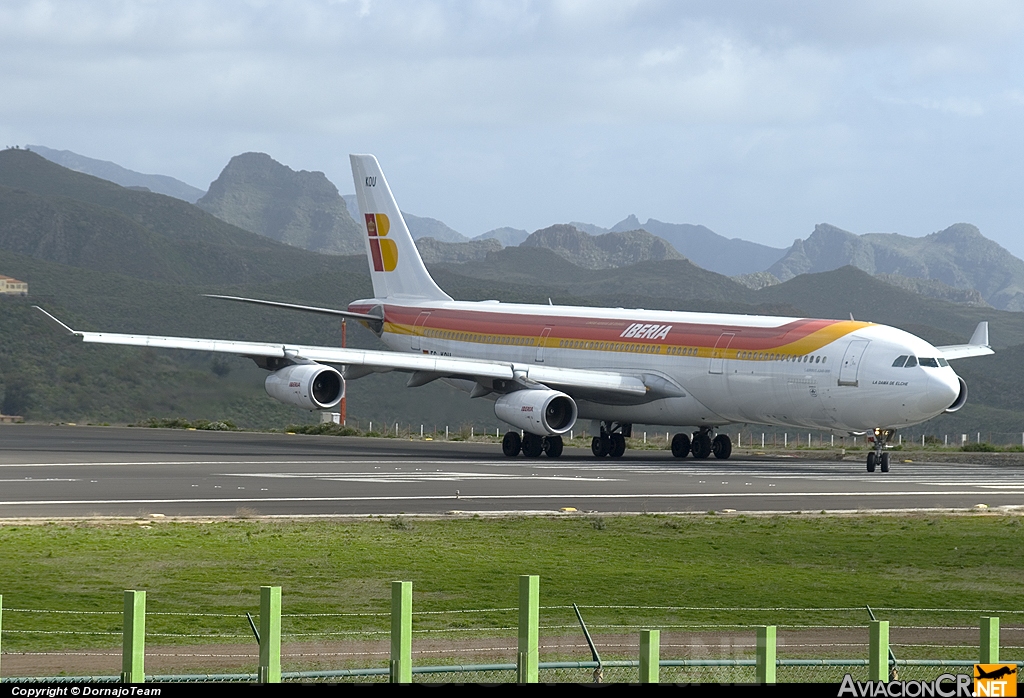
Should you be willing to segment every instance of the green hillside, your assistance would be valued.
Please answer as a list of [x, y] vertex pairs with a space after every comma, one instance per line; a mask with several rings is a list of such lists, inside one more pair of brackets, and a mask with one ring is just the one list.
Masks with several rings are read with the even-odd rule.
[[888, 284], [855, 267], [848, 266], [833, 271], [801, 275], [781, 284], [756, 291], [754, 296], [762, 301], [793, 305], [809, 316], [843, 319], [852, 313], [855, 319], [892, 325], [908, 330], [936, 344], [965, 343], [980, 321], [990, 321], [990, 339], [994, 347], [1000, 348], [1024, 343], [1024, 313], [961, 305], [926, 297]]
[[61, 167], [29, 151], [8, 149], [0, 152], [0, 245], [5, 249], [64, 264], [177, 283], [261, 283], [303, 276], [332, 268], [332, 258], [291, 247], [227, 224], [193, 205], [168, 196], [126, 189], [110, 182]]
[[[230, 420], [244, 427], [282, 427], [287, 424], [315, 421], [319, 416], [275, 402], [264, 393], [263, 382], [267, 374], [245, 358], [210, 354], [89, 345], [58, 332], [30, 306], [39, 304], [76, 329], [115, 331], [341, 345], [339, 323], [321, 316], [259, 308], [202, 298], [204, 292], [238, 293], [343, 307], [352, 298], [372, 295], [363, 257], [337, 258], [342, 269], [331, 274], [264, 286], [198, 287], [159, 283], [51, 263], [0, 250], [0, 272], [30, 282], [30, 298], [0, 297], [0, 412], [39, 421], [130, 423], [149, 417]], [[439, 382], [413, 390], [404, 388], [405, 374], [380, 374], [348, 382], [348, 414], [365, 427], [368, 421], [445, 425], [474, 424], [491, 427], [495, 422], [490, 402], [453, 399], [457, 391]], [[372, 334], [353, 323], [348, 332], [348, 346], [384, 348]]]

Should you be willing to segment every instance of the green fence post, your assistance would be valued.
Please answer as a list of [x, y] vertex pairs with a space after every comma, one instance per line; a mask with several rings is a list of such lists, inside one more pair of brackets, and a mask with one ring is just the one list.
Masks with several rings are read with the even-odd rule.
[[980, 663], [985, 664], [995, 664], [999, 663], [1000, 647], [1000, 630], [998, 617], [982, 617], [980, 629]]
[[281, 683], [281, 586], [260, 586], [260, 633], [258, 679], [259, 683]]
[[122, 683], [144, 683], [145, 625], [146, 591], [126, 590], [124, 594], [123, 629], [122, 667], [121, 678]]
[[889, 644], [889, 621], [871, 621], [869, 628], [869, 681], [875, 681], [888, 682], [889, 676], [888, 658]]
[[776, 684], [776, 634], [776, 626], [759, 626], [756, 633], [756, 682], [760, 684]]
[[391, 633], [390, 683], [411, 683], [412, 674], [411, 668], [412, 610], [412, 582], [392, 581]]
[[518, 634], [517, 683], [538, 683], [539, 646], [539, 575], [520, 575], [519, 580], [519, 613]]
[[640, 667], [639, 680], [641, 684], [650, 683], [659, 683], [660, 655], [660, 630], [641, 630], [640, 639]]

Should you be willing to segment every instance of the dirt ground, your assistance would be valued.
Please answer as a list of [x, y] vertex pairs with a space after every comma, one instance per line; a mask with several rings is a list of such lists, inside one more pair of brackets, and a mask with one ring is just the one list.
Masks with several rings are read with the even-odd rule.
[[[254, 672], [259, 657], [255, 641], [247, 644], [147, 645], [146, 668], [147, 674], [237, 673]], [[388, 666], [389, 639], [358, 641], [282, 643], [282, 668], [286, 671], [381, 667]], [[42, 653], [4, 653], [0, 662], [2, 676], [113, 675], [120, 673], [121, 655], [119, 648]], [[454, 639], [439, 635], [413, 638], [413, 658], [417, 665], [502, 663], [515, 661], [516, 639], [514, 635], [498, 638]], [[867, 658], [867, 628], [778, 629], [778, 657], [783, 658]], [[976, 658], [980, 631], [975, 627], [954, 628], [890, 628], [890, 643], [897, 658]], [[661, 632], [661, 655], [662, 659], [749, 658], [755, 653], [753, 630], [729, 632]], [[581, 634], [541, 638], [541, 661], [569, 660], [590, 661], [590, 652]], [[638, 658], [639, 634], [598, 634], [593, 638], [603, 659]], [[1024, 645], [1024, 628], [1003, 628], [1001, 634], [1004, 659], [1020, 659]]]

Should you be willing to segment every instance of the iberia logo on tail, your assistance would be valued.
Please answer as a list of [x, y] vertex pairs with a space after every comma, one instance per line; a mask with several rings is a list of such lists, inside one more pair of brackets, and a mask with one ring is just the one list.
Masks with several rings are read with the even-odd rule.
[[383, 213], [365, 214], [365, 219], [369, 240], [374, 271], [378, 272], [387, 271], [392, 271], [396, 268], [398, 259], [398, 251], [396, 243], [392, 240], [386, 238], [389, 232], [390, 224], [388, 217]]

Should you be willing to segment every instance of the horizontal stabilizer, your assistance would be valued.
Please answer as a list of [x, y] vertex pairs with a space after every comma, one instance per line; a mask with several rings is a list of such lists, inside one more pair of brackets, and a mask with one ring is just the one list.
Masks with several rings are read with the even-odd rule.
[[331, 315], [347, 319], [351, 319], [366, 323], [369, 328], [379, 335], [382, 330], [383, 318], [375, 315], [344, 311], [335, 309], [256, 299], [214, 294], [204, 294], [205, 297], [244, 303], [268, 306], [319, 314]]
[[940, 346], [937, 348], [945, 359], [950, 360], [995, 354], [994, 350], [990, 347], [989, 342], [988, 321], [983, 321], [978, 324], [968, 344]]

